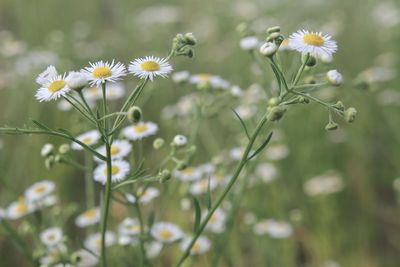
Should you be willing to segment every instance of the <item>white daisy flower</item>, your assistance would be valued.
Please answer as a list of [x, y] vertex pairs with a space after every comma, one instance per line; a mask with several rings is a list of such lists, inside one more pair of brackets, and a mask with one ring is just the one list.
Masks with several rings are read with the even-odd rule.
[[118, 228], [119, 230], [119, 234], [122, 235], [126, 235], [130, 236], [132, 235], [136, 235], [140, 234], [141, 230], [141, 228], [139, 220], [134, 218], [125, 218], [121, 223]]
[[146, 242], [145, 248], [146, 250], [146, 254], [147, 258], [152, 259], [157, 257], [160, 253], [162, 249], [163, 245], [163, 243], [156, 241], [152, 241], [147, 243]]
[[258, 165], [255, 171], [255, 174], [265, 183], [269, 183], [274, 180], [275, 180], [278, 174], [278, 170], [277, 169], [273, 164], [269, 163], [262, 163]]
[[135, 59], [135, 60], [131, 62], [128, 68], [129, 72], [138, 77], [142, 79], [149, 79], [152, 81], [155, 76], [160, 76], [164, 78], [172, 71], [172, 66], [168, 63], [166, 59], [152, 56], [147, 56], [144, 58]]
[[[102, 238], [101, 233], [96, 233], [87, 237], [85, 241], [84, 242], [84, 246], [91, 251], [95, 253], [99, 253], [101, 250], [101, 244]], [[112, 246], [116, 242], [116, 238], [115, 234], [109, 231], [106, 231], [105, 236], [105, 243], [106, 247]]]
[[[197, 240], [195, 242], [190, 251], [191, 255], [197, 255], [202, 254], [210, 250], [211, 244], [210, 240], [207, 237], [203, 236], [199, 236]], [[186, 251], [190, 244], [192, 239], [192, 237], [188, 236], [184, 238], [181, 243], [180, 246], [181, 251]]]
[[[106, 96], [108, 100], [116, 100], [122, 98], [125, 94], [125, 87], [123, 83], [117, 82], [115, 83], [114, 83], [107, 85], [106, 92]], [[101, 87], [100, 90], [101, 92]], [[101, 97], [102, 99], [102, 96]]]
[[151, 234], [157, 241], [165, 243], [171, 243], [180, 239], [184, 236], [183, 232], [182, 231], [177, 225], [167, 222], [158, 222], [153, 225], [150, 232]]
[[279, 239], [286, 238], [292, 235], [293, 231], [293, 227], [288, 223], [287, 222], [275, 221], [273, 220], [272, 222], [271, 220], [268, 226], [268, 235], [272, 238]]
[[337, 51], [337, 45], [336, 41], [332, 40], [330, 35], [324, 34], [320, 32], [310, 32], [306, 30], [300, 30], [290, 35], [289, 40], [289, 46], [293, 49], [298, 51], [302, 53], [309, 53], [314, 56], [319, 57], [326, 55], [331, 55]]
[[211, 179], [206, 178], [198, 181], [196, 181], [190, 186], [189, 191], [192, 195], [199, 195], [204, 194], [208, 192], [208, 190], [212, 191], [213, 190], [217, 187], [218, 183], [214, 178], [209, 178]]
[[13, 220], [18, 219], [22, 217], [35, 211], [35, 208], [33, 204], [22, 197], [17, 201], [14, 202], [9, 205], [7, 209], [7, 213], [6, 217]]
[[[215, 211], [211, 217], [207, 224], [206, 229], [212, 232], [219, 234], [225, 231], [226, 213], [226, 212], [219, 208], [215, 210]], [[207, 214], [209, 212], [205, 211], [203, 213], [203, 221]]]
[[73, 253], [79, 257], [79, 260], [78, 263], [74, 266], [79, 267], [93, 267], [97, 265], [99, 260], [97, 259], [99, 258], [86, 250], [82, 249], [77, 251]]
[[48, 247], [52, 247], [60, 243], [61, 243], [63, 235], [62, 231], [61, 229], [57, 227], [52, 227], [54, 228], [49, 228], [40, 233], [40, 239], [43, 244]]
[[179, 72], [174, 72], [172, 75], [172, 80], [177, 83], [181, 83], [185, 82], [189, 79], [190, 75], [191, 74], [187, 71], [181, 71]]
[[203, 173], [201, 169], [189, 166], [182, 170], [176, 170], [173, 172], [174, 176], [175, 176], [182, 181], [185, 182], [195, 181], [201, 179]]
[[99, 207], [97, 207], [87, 210], [81, 214], [75, 219], [75, 223], [78, 227], [83, 228], [96, 224], [100, 221], [101, 216], [100, 209]]
[[139, 140], [145, 137], [147, 137], [153, 135], [158, 131], [158, 125], [152, 122], [139, 122], [139, 123], [127, 127], [122, 130], [124, 136], [129, 139], [132, 140]]
[[336, 173], [333, 171], [329, 171], [323, 174], [312, 178], [308, 180], [304, 183], [304, 191], [307, 195], [311, 196], [324, 195], [330, 194], [338, 192], [342, 190], [344, 186], [341, 176]]
[[280, 45], [278, 49], [278, 51], [287, 51], [291, 50], [291, 48], [289, 44], [289, 39], [287, 38], [285, 38]]
[[25, 197], [28, 201], [32, 202], [36, 202], [41, 200], [48, 196], [52, 193], [54, 192], [55, 186], [54, 182], [46, 180], [43, 180], [32, 185], [25, 190]]
[[[132, 148], [132, 146], [128, 141], [124, 140], [114, 140], [111, 146], [111, 154], [112, 160], [114, 160], [121, 159], [125, 157], [131, 152]], [[105, 145], [102, 146], [95, 150], [102, 155], [106, 156], [106, 149]], [[103, 161], [96, 157], [94, 157], [94, 160], [99, 162], [103, 162]]]
[[242, 38], [240, 41], [240, 46], [243, 50], [248, 51], [254, 50], [254, 49], [258, 48], [260, 43], [257, 37], [253, 36], [249, 36]]
[[269, 146], [265, 153], [266, 153], [266, 155], [267, 159], [272, 160], [281, 160], [285, 158], [289, 155], [290, 152], [288, 147], [284, 144], [274, 144], [270, 146]]
[[[89, 146], [91, 146], [97, 143], [101, 136], [98, 130], [93, 130], [86, 132], [76, 137], [76, 139], [85, 144]], [[71, 148], [75, 150], [83, 150], [83, 148], [81, 145], [74, 142], [71, 144]]]
[[89, 81], [90, 81], [90, 85], [100, 87], [102, 83], [109, 82], [115, 82], [122, 79], [122, 77], [126, 75], [126, 71], [125, 67], [122, 63], [118, 62], [115, 63], [114, 60], [110, 63], [101, 61], [93, 63], [88, 63], [92, 66], [86, 68], [82, 71], [86, 74]]
[[138, 197], [139, 199], [139, 203], [146, 204], [150, 203], [154, 198], [158, 197], [160, 193], [158, 189], [154, 187], [150, 187], [146, 188], [139, 188], [139, 190], [137, 192], [137, 198], [134, 195], [130, 194], [126, 194], [126, 199], [127, 197], [128, 202], [132, 203], [136, 203], [136, 201]]
[[70, 90], [67, 85], [67, 83], [65, 79], [65, 74], [63, 75], [58, 75], [48, 79], [47, 81], [43, 83], [41, 89], [40, 87], [35, 95], [36, 99], [40, 101], [40, 102], [47, 101], [56, 100], [61, 97], [66, 95], [69, 90]]
[[40, 73], [36, 79], [36, 81], [38, 84], [43, 86], [45, 84], [51, 79], [59, 75], [55, 67], [51, 65], [50, 65], [41, 73]]
[[[113, 161], [112, 162], [112, 167], [111, 174], [112, 172], [112, 177], [111, 179], [112, 183], [119, 182], [125, 179], [128, 174], [130, 170], [130, 166], [128, 162], [121, 160], [115, 160]], [[105, 185], [107, 181], [107, 165], [108, 164], [104, 163], [100, 165], [94, 170], [94, 180], [101, 183]]]
[[214, 89], [229, 89], [230, 85], [230, 83], [219, 76], [213, 75], [207, 73], [203, 73], [201, 74], [196, 74], [191, 76], [189, 80], [190, 83], [197, 85], [198, 88], [210, 87]]

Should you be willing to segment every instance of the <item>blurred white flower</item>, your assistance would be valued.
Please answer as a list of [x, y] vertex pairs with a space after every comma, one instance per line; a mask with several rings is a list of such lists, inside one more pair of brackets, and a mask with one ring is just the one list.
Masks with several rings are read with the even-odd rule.
[[258, 48], [260, 43], [257, 37], [255, 36], [249, 36], [242, 38], [240, 41], [240, 46], [243, 50], [248, 51], [250, 51]]
[[[192, 247], [190, 251], [190, 254], [193, 255], [197, 255], [202, 254], [210, 250], [211, 244], [210, 240], [205, 236], [199, 236]], [[186, 250], [189, 246], [191, 242], [192, 238], [191, 236], [186, 236], [181, 242], [180, 247], [181, 251], [186, 251]]]
[[[101, 233], [96, 233], [87, 237], [84, 243], [85, 248], [86, 248], [95, 253], [100, 253], [101, 249], [101, 242], [102, 240]], [[106, 247], [112, 246], [116, 242], [116, 238], [115, 234], [109, 231], [106, 231], [105, 236], [105, 243]]]
[[181, 229], [176, 225], [168, 222], [156, 222], [152, 227], [150, 231], [151, 235], [158, 241], [164, 243], [171, 243], [180, 239], [183, 237], [183, 233]]
[[43, 244], [48, 247], [52, 247], [57, 245], [62, 242], [62, 240], [63, 234], [61, 229], [57, 227], [52, 227], [54, 228], [49, 228], [40, 233], [40, 239]]
[[151, 136], [156, 134], [158, 130], [158, 125], [152, 122], [140, 122], [136, 124], [126, 127], [122, 130], [122, 132], [126, 138], [135, 141], [135, 140], [139, 140], [145, 137]]
[[148, 57], [136, 59], [130, 63], [128, 68], [129, 72], [138, 77], [142, 79], [149, 79], [152, 81], [156, 76], [160, 76], [164, 78], [172, 71], [172, 67], [165, 58], [160, 58], [152, 56], [146, 56]]
[[[111, 174], [112, 174], [111, 181], [113, 183], [119, 182], [125, 179], [128, 174], [130, 170], [130, 166], [129, 163], [123, 160], [114, 160], [112, 161]], [[108, 164], [104, 163], [100, 165], [94, 170], [94, 180], [103, 184], [104, 185], [106, 185], [107, 181], [107, 165]]]
[[329, 171], [323, 174], [312, 178], [308, 180], [304, 183], [304, 191], [307, 195], [312, 196], [323, 195], [330, 194], [338, 192], [342, 190], [344, 186], [341, 176], [340, 176], [336, 173], [332, 171]]
[[[91, 130], [80, 135], [75, 138], [76, 139], [86, 145], [91, 146], [97, 143], [100, 138], [100, 134], [98, 130]], [[71, 148], [74, 150], [82, 150], [84, 149], [81, 145], [74, 142], [71, 144]]]
[[43, 180], [32, 185], [25, 190], [25, 196], [26, 200], [35, 203], [33, 202], [39, 201], [43, 199], [47, 196], [54, 192], [55, 186], [54, 182], [46, 180]]
[[83, 228], [84, 228], [91, 225], [97, 224], [100, 220], [100, 208], [96, 207], [86, 211], [81, 214], [75, 219], [75, 223], [78, 227]]

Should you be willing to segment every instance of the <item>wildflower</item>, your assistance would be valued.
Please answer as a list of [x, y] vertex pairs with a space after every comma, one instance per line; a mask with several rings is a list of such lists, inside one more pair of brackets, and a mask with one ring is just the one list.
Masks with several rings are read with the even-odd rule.
[[54, 150], [54, 146], [51, 144], [46, 144], [42, 147], [41, 151], [41, 155], [42, 157], [46, 157], [50, 155], [53, 151]]
[[[211, 217], [207, 224], [206, 229], [210, 231], [218, 234], [224, 232], [225, 230], [226, 214], [225, 210], [224, 212], [221, 208], [217, 208]], [[207, 212], [203, 212], [203, 219], [206, 217], [208, 212], [206, 211]]]
[[97, 265], [98, 263], [98, 257], [94, 255], [86, 250], [82, 249], [79, 250], [73, 253], [71, 262], [77, 267], [93, 267]]
[[280, 51], [286, 51], [291, 50], [289, 43], [289, 39], [285, 38], [281, 43], [278, 49]]
[[174, 171], [174, 175], [179, 179], [182, 181], [194, 181], [199, 180], [202, 176], [203, 173], [202, 172], [200, 169], [192, 167], [188, 166], [190, 167], [187, 167], [182, 170], [180, 170]]
[[320, 31], [319, 33], [315, 32], [310, 32], [306, 30], [300, 30], [290, 35], [289, 40], [289, 46], [293, 49], [298, 51], [302, 53], [308, 53], [313, 56], [320, 57], [326, 55], [331, 55], [337, 51], [337, 45], [336, 41], [330, 39], [332, 37], [326, 34], [324, 36]]
[[326, 73], [326, 76], [328, 80], [332, 85], [337, 86], [341, 85], [343, 82], [343, 78], [342, 74], [341, 74], [336, 70], [331, 70]]
[[83, 228], [84, 228], [91, 225], [97, 224], [100, 220], [100, 208], [96, 207], [85, 211], [85, 212], [81, 214], [75, 219], [75, 223], [78, 227]]
[[43, 231], [40, 235], [40, 239], [43, 244], [48, 247], [53, 247], [58, 244], [61, 243], [63, 234], [61, 229], [57, 227], [52, 227], [54, 228], [49, 228]]
[[47, 102], [52, 100], [56, 100], [61, 97], [66, 95], [69, 90], [67, 83], [65, 79], [65, 74], [63, 75], [58, 75], [51, 78], [50, 78], [44, 82], [43, 83], [41, 88], [39, 88], [35, 96], [37, 100], [41, 102], [45, 101]]
[[269, 147], [266, 151], [266, 155], [269, 160], [281, 160], [285, 158], [289, 155], [289, 148], [284, 144], [276, 144], [269, 146]]
[[152, 241], [145, 244], [146, 254], [147, 258], [151, 259], [157, 257], [160, 253], [162, 249], [163, 245], [163, 243], [156, 241]]
[[254, 49], [258, 48], [259, 44], [259, 41], [257, 37], [253, 36], [249, 36], [242, 38], [240, 41], [240, 46], [243, 50], [248, 51], [254, 50]]
[[129, 68], [129, 72], [138, 77], [142, 79], [149, 79], [152, 81], [155, 76], [160, 76], [165, 78], [172, 70], [172, 68], [165, 58], [160, 58], [152, 56], [147, 56], [143, 58], [136, 59], [130, 63]]
[[158, 125], [152, 122], [140, 122], [139, 124], [133, 125], [127, 127], [122, 130], [124, 136], [129, 139], [132, 140], [139, 140], [145, 137], [147, 137], [153, 135], [158, 131]]
[[293, 229], [290, 223], [278, 221], [272, 220], [268, 223], [268, 234], [271, 238], [280, 239], [289, 237], [292, 234], [293, 230]]
[[[101, 233], [96, 233], [87, 237], [84, 243], [85, 247], [95, 253], [99, 253], [101, 251], [101, 247], [102, 239]], [[105, 236], [105, 243], [106, 247], [112, 246], [116, 241], [116, 237], [115, 234], [109, 231], [106, 231]]]
[[[106, 94], [106, 98], [109, 100], [116, 100], [122, 98], [125, 94], [125, 87], [123, 83], [119, 82], [114, 82], [116, 83], [108, 84], [107, 87]], [[98, 88], [98, 90], [101, 94], [100, 98], [98, 99], [102, 99], [102, 90], [101, 88]]]
[[189, 191], [192, 195], [199, 195], [204, 194], [208, 192], [208, 190], [211, 191], [215, 189], [217, 187], [218, 183], [215, 179], [211, 178], [209, 179], [204, 179], [195, 182], [190, 186]]
[[189, 79], [190, 73], [187, 71], [182, 71], [178, 72], [174, 72], [172, 75], [172, 80], [177, 83], [181, 83], [185, 82]]
[[[96, 130], [92, 130], [82, 134], [75, 138], [86, 145], [91, 146], [97, 143], [100, 138], [100, 133]], [[81, 145], [74, 142], [71, 144], [71, 148], [75, 150], [83, 150], [83, 148]]]
[[178, 240], [182, 238], [184, 234], [183, 233], [181, 229], [176, 225], [168, 222], [158, 222], [153, 225], [150, 232], [151, 234], [157, 241], [165, 243], [171, 243]]
[[55, 186], [54, 182], [46, 180], [43, 180], [32, 185], [25, 190], [25, 196], [27, 200], [27, 201], [34, 202], [44, 199], [45, 197], [49, 195], [54, 191], [55, 187]]
[[312, 178], [308, 180], [304, 183], [304, 191], [307, 195], [312, 196], [330, 194], [341, 191], [342, 190], [344, 185], [343, 184], [342, 179], [337, 173], [330, 171], [327, 172], [323, 174]]
[[115, 82], [122, 79], [122, 77], [126, 75], [126, 70], [124, 65], [120, 62], [114, 63], [114, 59], [111, 63], [101, 61], [93, 63], [88, 63], [92, 66], [86, 68], [82, 71], [87, 77], [89, 81], [91, 86], [95, 86], [100, 87], [103, 83], [107, 82]]
[[145, 204], [147, 204], [151, 202], [154, 198], [158, 197], [160, 193], [158, 189], [154, 187], [150, 187], [146, 188], [139, 188], [137, 192], [136, 197], [134, 195], [130, 194], [126, 194], [126, 196], [127, 200], [131, 203], [136, 203], [136, 200], [139, 199], [139, 202]]
[[270, 163], [262, 163], [258, 165], [255, 171], [255, 173], [258, 177], [262, 178], [261, 179], [264, 183], [268, 183], [276, 179], [278, 172], [277, 168], [272, 164]]
[[157, 150], [162, 148], [163, 147], [165, 143], [164, 139], [160, 138], [156, 138], [153, 143], [153, 148]]
[[[130, 170], [130, 167], [128, 162], [121, 160], [114, 160], [112, 161], [111, 174], [112, 174], [111, 181], [112, 183], [119, 182], [125, 179]], [[94, 180], [101, 183], [105, 185], [107, 181], [107, 165], [108, 164], [104, 163], [100, 165], [94, 170]]]
[[141, 231], [140, 223], [138, 219], [130, 218], [125, 218], [121, 223], [119, 226], [119, 234], [122, 235], [138, 235]]
[[265, 56], [270, 57], [274, 55], [278, 49], [278, 46], [274, 43], [276, 42], [265, 42], [260, 48], [260, 53]]
[[[211, 245], [211, 243], [209, 239], [207, 237], [203, 236], [199, 236], [192, 247], [190, 251], [191, 255], [197, 255], [202, 254], [206, 252], [210, 249]], [[180, 247], [181, 251], [186, 251], [186, 250], [190, 244], [192, 239], [192, 237], [188, 236], [189, 237], [185, 237], [181, 242]]]
[[50, 65], [41, 73], [40, 73], [36, 79], [36, 81], [39, 85], [43, 85], [49, 80], [59, 75], [55, 67], [51, 65]]
[[35, 208], [33, 204], [22, 197], [18, 200], [10, 204], [7, 209], [7, 213], [6, 217], [9, 219], [18, 219], [26, 215], [35, 211]]
[[[132, 146], [128, 141], [124, 140], [116, 140], [112, 142], [111, 149], [110, 148], [111, 156], [112, 160], [116, 160], [121, 159], [125, 157], [131, 152], [132, 148]], [[100, 154], [104, 156], [106, 156], [106, 146], [104, 145], [100, 147], [95, 150]], [[99, 158], [95, 157], [94, 158], [95, 161], [102, 162]]]
[[173, 140], [173, 144], [177, 146], [185, 146], [187, 143], [187, 137], [183, 135], [176, 135]]
[[201, 73], [203, 74], [197, 74], [193, 75], [189, 78], [189, 82], [193, 84], [197, 85], [197, 87], [201, 89], [210, 87], [214, 89], [229, 89], [230, 85], [230, 83], [219, 76], [206, 73]]
[[138, 123], [141, 120], [142, 116], [142, 110], [139, 108], [141, 107], [133, 106], [131, 107], [130, 107], [127, 113], [127, 117], [130, 122], [134, 124]]
[[88, 84], [88, 80], [86, 75], [82, 72], [75, 72], [73, 71], [69, 73], [66, 79], [67, 85], [70, 89], [77, 91], [79, 91], [86, 87]]

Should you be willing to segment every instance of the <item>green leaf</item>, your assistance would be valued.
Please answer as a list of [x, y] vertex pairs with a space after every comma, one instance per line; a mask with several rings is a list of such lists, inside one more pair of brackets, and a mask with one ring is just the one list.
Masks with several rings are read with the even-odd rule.
[[245, 123], [237, 112], [233, 109], [232, 110], [236, 116], [239, 120], [245, 132], [248, 139], [250, 140], [250, 136], [246, 126]]
[[50, 131], [51, 133], [52, 129], [45, 125], [37, 121], [32, 119], [31, 121], [37, 126], [41, 129], [48, 131]]
[[194, 233], [197, 233], [200, 225], [201, 219], [201, 208], [199, 202], [196, 198], [193, 198], [193, 201], [195, 209], [195, 220], [194, 229]]
[[267, 145], [270, 141], [273, 133], [272, 131], [268, 136], [266, 140], [260, 145], [252, 155], [248, 157], [247, 161], [251, 160], [253, 158], [263, 150]]
[[210, 182], [211, 176], [209, 176], [208, 179], [207, 197], [207, 205], [208, 211], [210, 211], [212, 206], [211, 190], [210, 186]]

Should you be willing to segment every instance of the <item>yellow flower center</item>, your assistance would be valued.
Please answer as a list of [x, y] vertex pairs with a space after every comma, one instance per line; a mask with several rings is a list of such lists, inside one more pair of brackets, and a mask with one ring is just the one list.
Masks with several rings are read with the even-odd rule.
[[193, 173], [194, 169], [193, 167], [188, 167], [183, 170], [182, 171], [183, 174], [185, 175], [189, 175]]
[[54, 241], [55, 239], [55, 235], [54, 234], [50, 234], [49, 236], [48, 234], [48, 240], [50, 241]]
[[140, 225], [132, 225], [130, 228], [131, 230], [137, 232], [135, 231], [140, 231], [141, 230]]
[[141, 124], [139, 125], [138, 125], [134, 127], [134, 131], [140, 133], [145, 132], [148, 128], [149, 127], [145, 124]]
[[197, 242], [193, 245], [192, 250], [192, 252], [197, 253], [199, 253], [201, 250], [201, 244], [200, 246], [198, 242]]
[[105, 66], [100, 66], [102, 67], [96, 67], [93, 71], [92, 73], [93, 77], [98, 78], [106, 78], [112, 75], [112, 72], [110, 68]]
[[92, 142], [92, 138], [91, 137], [87, 137], [83, 139], [82, 142], [83, 143], [87, 145], [91, 143]]
[[316, 46], [322, 46], [324, 44], [324, 40], [320, 35], [312, 33], [306, 33], [303, 38], [304, 42], [309, 45]]
[[218, 220], [218, 215], [217, 215], [214, 213], [211, 217], [209, 221], [212, 225], [213, 224], [217, 222]]
[[147, 61], [143, 62], [140, 66], [142, 70], [151, 72], [160, 70], [160, 64], [154, 61]]
[[51, 91], [49, 92], [54, 93], [60, 90], [65, 87], [66, 82], [63, 80], [56, 80], [52, 82], [48, 87], [48, 91]]
[[91, 210], [87, 210], [83, 215], [84, 217], [89, 219], [94, 218], [97, 214], [97, 210], [95, 209], [89, 209]]
[[27, 204], [26, 204], [25, 200], [19, 200], [17, 205], [16, 210], [19, 213], [23, 213], [27, 212], [28, 208]]
[[115, 155], [119, 153], [120, 152], [120, 148], [116, 146], [112, 146], [111, 149], [111, 155]]
[[35, 187], [33, 191], [36, 193], [44, 193], [46, 191], [46, 187], [43, 185], [39, 185]]
[[281, 46], [284, 47], [288, 46], [289, 42], [289, 39], [286, 38], [282, 41]]
[[162, 239], [166, 239], [167, 240], [171, 238], [172, 236], [172, 234], [170, 230], [164, 230], [160, 231], [159, 235]]
[[204, 82], [208, 82], [210, 80], [211, 76], [210, 74], [199, 74], [198, 76], [201, 81]]
[[[117, 166], [112, 166], [111, 171], [112, 175], [116, 175], [120, 170], [121, 169]], [[107, 168], [105, 168], [104, 171], [104, 175], [107, 175]]]

